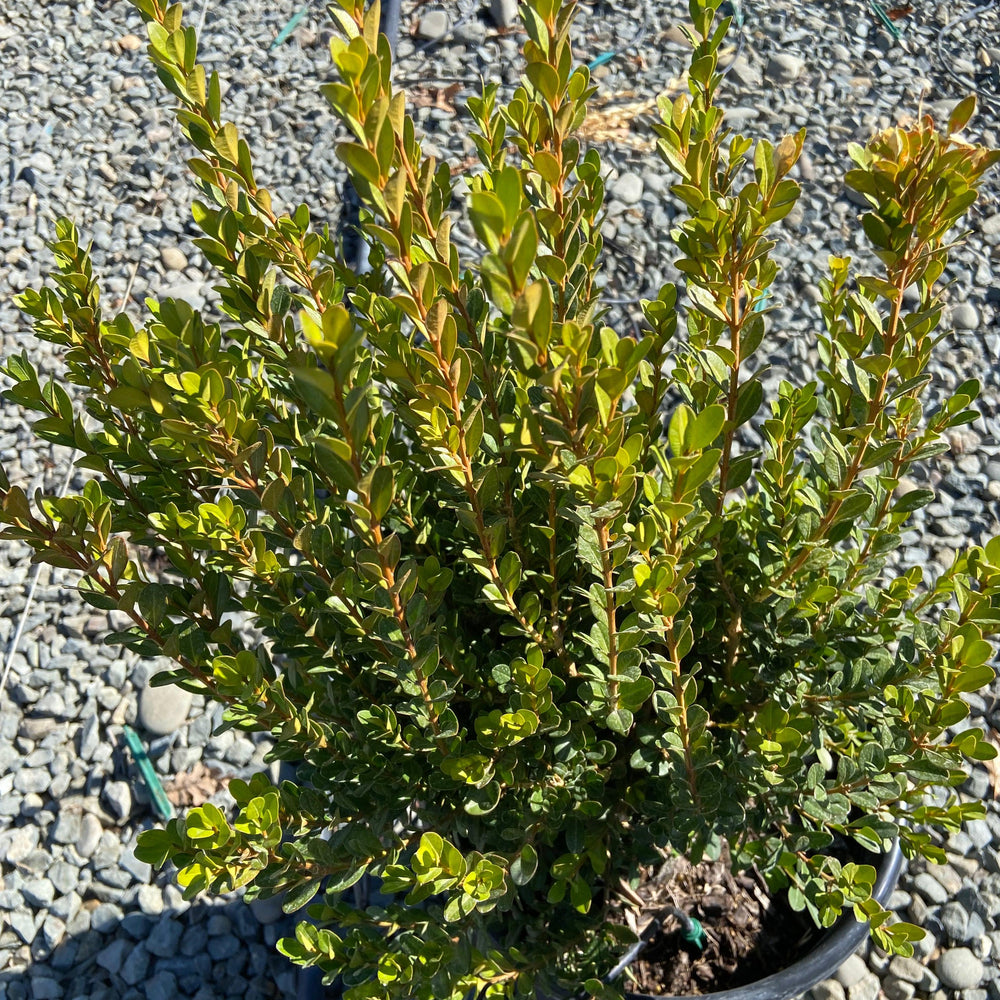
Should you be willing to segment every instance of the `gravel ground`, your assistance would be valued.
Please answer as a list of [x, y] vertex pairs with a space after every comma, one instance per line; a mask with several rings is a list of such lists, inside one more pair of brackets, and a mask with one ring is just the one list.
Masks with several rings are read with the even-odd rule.
[[[208, 763], [224, 775], [241, 775], [260, 767], [266, 745], [229, 733], [217, 738], [201, 700], [144, 687], [152, 670], [92, 641], [109, 623], [77, 600], [63, 572], [42, 569], [36, 580], [22, 546], [0, 548], [0, 647], [6, 659], [23, 617], [0, 717], [0, 1000], [142, 1000], [256, 998], [293, 994], [293, 973], [271, 946], [283, 927], [272, 912], [252, 911], [237, 899], [184, 903], [175, 887], [130, 855], [136, 834], [155, 822], [121, 747], [121, 724], [137, 724], [164, 779]], [[179, 131], [143, 51], [139, 18], [123, 0], [5, 0], [0, 22], [0, 355], [26, 350], [46, 370], [59, 370], [49, 346], [33, 342], [10, 294], [39, 284], [50, 263], [42, 245], [64, 213], [92, 240], [107, 299], [120, 305], [131, 282], [131, 311], [149, 294], [167, 294], [212, 306], [212, 280], [196, 247]], [[799, 173], [805, 197], [785, 224], [784, 277], [772, 343], [773, 377], [804, 378], [814, 364], [817, 286], [829, 252], [859, 255], [857, 210], [840, 183], [846, 145], [923, 107], [941, 115], [975, 85], [986, 100], [969, 136], [996, 146], [1000, 129], [1000, 12], [963, 2], [920, 7], [897, 22], [903, 38], [896, 40], [863, 2], [746, 0], [747, 31], [725, 85], [731, 121], [772, 139], [805, 124], [810, 131]], [[677, 0], [613, 4], [584, 1], [578, 27], [579, 55], [586, 61], [639, 37], [636, 45], [596, 70], [603, 129], [593, 134], [609, 171], [608, 282], [614, 323], [628, 329], [630, 304], [675, 274], [664, 238], [676, 211], [663, 168], [650, 150], [646, 99], [670, 85], [685, 63], [677, 26], [687, 6]], [[258, 176], [279, 195], [309, 199], [316, 219], [338, 225], [343, 176], [332, 150], [340, 131], [316, 89], [329, 76], [326, 28], [316, 6], [288, 43], [269, 53], [269, 45], [301, 0], [193, 0], [190, 18], [204, 18], [203, 57], [228, 79], [227, 114], [251, 135]], [[928, 931], [912, 961], [863, 952], [812, 993], [818, 1000], [911, 1000], [1000, 1000], [1000, 815], [996, 774], [977, 767], [962, 794], [987, 800], [988, 818], [947, 839], [948, 865], [909, 867], [892, 906]], [[939, 493], [906, 536], [900, 563], [941, 571], [960, 547], [1000, 531], [1000, 174], [995, 170], [968, 221], [969, 239], [952, 257], [950, 332], [936, 361], [937, 393], [971, 374], [983, 379], [982, 418], [953, 436], [951, 452], [921, 474]], [[476, 0], [404, 5], [398, 77], [414, 84], [427, 148], [461, 161], [473, 151], [459, 107], [482, 75], [511, 85], [518, 77], [518, 34], [499, 30]], [[0, 412], [0, 456], [14, 481], [51, 490], [81, 484], [65, 452], [33, 441], [22, 414], [10, 405]], [[970, 724], [998, 732], [1000, 686], [971, 698]], [[511, 5], [493, 0], [501, 21]]]

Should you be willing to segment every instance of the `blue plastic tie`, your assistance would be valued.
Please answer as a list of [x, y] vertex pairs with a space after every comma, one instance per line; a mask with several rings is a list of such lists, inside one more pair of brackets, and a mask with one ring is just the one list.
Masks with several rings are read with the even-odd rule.
[[294, 15], [286, 24], [270, 45], [268, 51], [272, 51], [286, 41], [309, 12], [308, 6]]
[[588, 70], [593, 70], [600, 66], [608, 63], [618, 54], [617, 50], [610, 50], [602, 53], [590, 62], [588, 64]]

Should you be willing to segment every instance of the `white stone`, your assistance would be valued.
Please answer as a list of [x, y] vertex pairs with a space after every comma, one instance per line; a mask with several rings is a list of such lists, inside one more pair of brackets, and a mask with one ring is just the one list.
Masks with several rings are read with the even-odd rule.
[[192, 702], [192, 694], [174, 685], [155, 687], [147, 686], [140, 692], [138, 707], [138, 722], [148, 732], [158, 736], [170, 734], [182, 726], [186, 720]]
[[21, 893], [29, 904], [38, 909], [43, 909], [53, 902], [55, 891], [51, 882], [43, 878], [36, 878], [25, 882], [21, 887]]
[[94, 815], [88, 812], [83, 815], [80, 834], [76, 844], [76, 851], [83, 858], [90, 858], [97, 849], [103, 830], [100, 820]]
[[491, 0], [490, 9], [492, 18], [497, 26], [503, 28], [508, 28], [513, 26], [518, 23], [518, 5], [517, 0]]
[[35, 849], [39, 840], [39, 829], [34, 826], [24, 826], [7, 831], [0, 838], [0, 848], [6, 861], [12, 864], [22, 861]]
[[951, 310], [951, 322], [954, 328], [961, 330], [974, 330], [979, 328], [981, 322], [979, 314], [975, 307], [969, 303], [964, 302], [955, 304]]
[[137, 898], [138, 904], [142, 913], [151, 916], [158, 916], [163, 912], [164, 906], [163, 897], [161, 892], [157, 887], [150, 885], [140, 885]]
[[640, 201], [643, 193], [644, 186], [642, 177], [632, 172], [625, 172], [609, 184], [609, 195], [627, 205], [634, 205]]
[[132, 798], [130, 786], [125, 781], [110, 781], [105, 784], [101, 794], [102, 802], [107, 805], [112, 814], [119, 820], [124, 820], [130, 815], [132, 807]]
[[449, 30], [450, 22], [447, 13], [442, 10], [430, 11], [422, 16], [418, 24], [417, 33], [420, 38], [427, 40], [437, 40], [443, 38]]
[[166, 270], [181, 271], [187, 266], [187, 260], [183, 253], [177, 247], [167, 247], [161, 248], [161, 260]]
[[798, 78], [805, 68], [805, 60], [789, 53], [779, 53], [769, 59], [766, 69], [766, 74], [769, 79], [778, 82], [791, 82]]

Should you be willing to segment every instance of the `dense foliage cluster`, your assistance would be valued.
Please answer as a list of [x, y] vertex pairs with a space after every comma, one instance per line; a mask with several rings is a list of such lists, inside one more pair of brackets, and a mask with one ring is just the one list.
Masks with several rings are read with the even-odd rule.
[[[827, 849], [839, 837], [882, 852], [897, 835], [907, 853], [937, 857], [926, 827], [953, 829], [979, 809], [967, 804], [927, 805], [927, 788], [961, 783], [963, 760], [993, 755], [977, 728], [943, 738], [968, 712], [961, 695], [989, 683], [1000, 590], [1000, 539], [962, 553], [937, 581], [886, 569], [901, 530], [932, 493], [896, 491], [909, 467], [942, 451], [945, 432], [974, 418], [975, 381], [966, 382], [933, 413], [922, 407], [942, 311], [939, 289], [952, 230], [996, 155], [957, 138], [973, 107], [964, 101], [941, 132], [927, 118], [853, 147], [846, 182], [870, 203], [861, 223], [882, 264], [872, 274], [835, 257], [822, 287], [819, 375], [765, 401], [755, 355], [768, 331], [774, 233], [800, 193], [790, 174], [803, 146], [802, 132], [773, 144], [733, 132], [718, 106], [719, 0], [694, 0], [689, 94], [660, 102], [659, 147], [687, 213], [672, 234], [684, 283], [642, 303], [646, 324], [635, 338], [605, 326], [598, 283], [604, 187], [599, 156], [574, 137], [594, 88], [568, 43], [575, 2], [527, 0], [524, 82], [505, 106], [490, 83], [469, 103], [482, 169], [467, 179], [467, 211], [483, 251], [465, 260], [452, 240], [453, 173], [424, 154], [392, 71], [377, 4], [340, 0], [330, 9], [342, 33], [331, 45], [337, 80], [323, 90], [351, 137], [336, 148], [362, 200], [372, 271], [357, 275], [305, 205], [280, 215], [253, 172], [250, 144], [224, 116], [219, 78], [197, 62], [195, 33], [164, 0], [132, 0], [148, 25], [150, 53], [196, 154], [198, 244], [221, 278], [223, 322], [209, 322], [183, 300], [150, 301], [144, 325], [104, 313], [90, 260], [71, 222], [57, 224], [53, 285], [20, 297], [38, 336], [63, 347], [68, 381], [83, 390], [85, 418], [58, 380], [42, 385], [26, 355], [7, 360], [8, 399], [39, 413], [37, 436], [76, 449], [94, 476], [79, 495], [28, 497], [0, 471], [4, 537], [28, 543], [39, 560], [77, 570], [87, 602], [126, 613], [133, 625], [109, 640], [177, 665], [158, 677], [226, 703], [226, 725], [274, 734], [274, 758], [299, 761], [298, 782], [232, 781], [233, 815], [207, 805], [140, 839], [143, 858], [176, 864], [187, 895], [248, 885], [248, 896], [285, 892], [289, 911], [319, 897], [283, 949], [293, 960], [344, 976], [349, 998], [519, 996], [601, 976], [633, 936], [605, 918], [619, 888], [667, 851], [698, 857], [728, 843], [737, 866], [754, 866], [825, 926], [845, 908], [871, 920], [880, 943], [905, 952], [912, 927], [890, 924], [871, 896], [874, 868], [840, 861]], [[339, 894], [368, 872], [394, 902], [361, 910]], [[232, 620], [239, 611], [266, 636], [252, 648]], [[160, 578], [146, 569], [154, 548], [170, 562]]]

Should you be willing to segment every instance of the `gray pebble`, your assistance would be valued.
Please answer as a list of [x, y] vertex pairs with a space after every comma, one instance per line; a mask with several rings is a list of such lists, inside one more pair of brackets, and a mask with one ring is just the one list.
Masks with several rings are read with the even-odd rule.
[[6, 861], [12, 865], [24, 860], [35, 848], [39, 841], [39, 830], [32, 826], [25, 826], [11, 829], [0, 835], [0, 851]]
[[87, 761], [91, 760], [99, 744], [99, 720], [95, 713], [89, 716], [84, 722], [80, 731], [79, 753], [81, 758]]
[[65, 923], [57, 917], [50, 914], [44, 918], [42, 929], [42, 933], [46, 944], [49, 949], [53, 949], [63, 940], [66, 929]]
[[16, 790], [23, 793], [42, 792], [48, 789], [50, 782], [48, 771], [42, 768], [34, 769], [23, 767], [14, 775], [14, 786]]
[[113, 816], [121, 822], [125, 821], [131, 813], [132, 807], [132, 797], [129, 783], [122, 781], [110, 781], [105, 783], [101, 796], [101, 800], [109, 809]]
[[951, 310], [951, 321], [956, 330], [974, 330], [979, 328], [981, 321], [979, 314], [974, 306], [966, 302], [954, 304]]
[[916, 876], [914, 880], [914, 885], [928, 903], [935, 904], [942, 904], [948, 901], [949, 895], [940, 882], [928, 873], [924, 872]]
[[174, 1000], [177, 996], [177, 979], [172, 973], [160, 971], [147, 981], [144, 988], [146, 1000]]
[[81, 904], [81, 900], [76, 891], [70, 890], [57, 898], [49, 908], [49, 912], [63, 920], [68, 922], [76, 915], [80, 908]]
[[868, 972], [865, 962], [859, 955], [852, 955], [842, 964], [833, 977], [844, 989], [848, 990], [859, 982]]
[[127, 914], [123, 919], [121, 925], [122, 929], [131, 937], [135, 940], [144, 940], [147, 935], [153, 923], [150, 918], [139, 912], [133, 912]]
[[633, 205], [639, 203], [642, 198], [643, 190], [643, 180], [641, 176], [633, 172], [626, 172], [610, 182], [608, 190], [611, 196], [626, 205]]
[[51, 867], [47, 874], [49, 880], [60, 894], [68, 893], [79, 884], [79, 871], [75, 866], [64, 860], [60, 860]]
[[232, 922], [229, 917], [224, 914], [215, 914], [210, 916], [207, 922], [206, 927], [207, 934], [210, 936], [222, 935], [230, 933], [232, 929]]
[[76, 851], [82, 858], [90, 858], [97, 849], [103, 832], [103, 828], [98, 818], [89, 812], [83, 814], [81, 822], [81, 829], [79, 837], [76, 843]]
[[70, 811], [61, 811], [51, 834], [54, 843], [66, 845], [75, 843], [80, 839], [82, 831], [82, 818], [80, 812]]
[[103, 902], [91, 912], [90, 924], [93, 929], [105, 934], [113, 932], [118, 926], [123, 916], [123, 912], [120, 906], [110, 902]]
[[127, 847], [122, 853], [119, 862], [123, 870], [136, 881], [142, 883], [148, 883], [152, 875], [152, 868], [149, 863], [138, 860], [135, 856], [131, 847]]
[[449, 18], [446, 12], [441, 10], [432, 10], [422, 15], [418, 23], [417, 31], [418, 37], [427, 40], [437, 40], [443, 38], [448, 31], [450, 26]]
[[889, 973], [896, 980], [912, 984], [919, 984], [924, 977], [925, 967], [915, 958], [896, 955], [892, 958], [889, 965]]
[[955, 902], [951, 902], [941, 907], [937, 915], [945, 931], [952, 942], [961, 942], [966, 940], [966, 935], [969, 922], [969, 914], [962, 906]]
[[982, 979], [984, 970], [982, 962], [967, 947], [944, 950], [938, 959], [935, 968], [938, 977], [945, 986], [954, 989], [969, 989], [979, 986]]
[[178, 248], [169, 246], [161, 248], [160, 254], [161, 260], [165, 268], [174, 271], [182, 271], [187, 265], [187, 261], [184, 255]]
[[219, 936], [210, 938], [208, 942], [208, 952], [215, 961], [222, 961], [235, 955], [239, 952], [241, 947], [239, 939], [230, 934], [226, 934]]
[[127, 940], [120, 938], [113, 941], [98, 953], [96, 961], [98, 965], [113, 974], [119, 974], [127, 954], [131, 946]]
[[804, 59], [789, 53], [779, 53], [769, 58], [765, 71], [766, 76], [774, 82], [785, 83], [794, 81], [801, 75], [806, 65]]
[[140, 943], [130, 950], [121, 967], [120, 974], [123, 980], [129, 985], [134, 986], [144, 981], [149, 967], [150, 955], [144, 944]]
[[847, 994], [848, 1000], [874, 1000], [878, 997], [881, 986], [878, 976], [870, 972], [866, 972], [862, 977], [847, 990]]
[[[265, 899], [254, 899], [250, 904], [250, 909], [254, 916], [261, 925], [272, 925], [283, 919], [282, 897], [278, 895]], [[829, 1000], [843, 1000], [843, 998], [829, 998]]]
[[929, 866], [928, 873], [942, 886], [949, 897], [959, 892], [963, 884], [961, 876], [950, 866], [946, 864]]
[[55, 897], [55, 890], [51, 882], [47, 879], [36, 878], [24, 882], [20, 890], [26, 901], [35, 908], [42, 909], [50, 905]]
[[965, 829], [975, 847], [981, 849], [989, 845], [993, 839], [993, 833], [988, 823], [985, 820], [978, 819], [968, 821], [965, 825]]
[[15, 911], [7, 916], [7, 920], [11, 928], [25, 944], [30, 944], [34, 939], [41, 918], [26, 911]]
[[882, 989], [888, 1000], [910, 1000], [915, 995], [916, 987], [912, 982], [896, 979], [890, 975], [882, 980]]
[[60, 1000], [64, 995], [63, 990], [56, 979], [46, 976], [40, 976], [36, 975], [31, 977], [31, 992], [32, 1000]]
[[138, 721], [148, 732], [157, 735], [166, 735], [180, 728], [186, 720], [191, 704], [192, 694], [171, 684], [160, 687], [146, 686], [139, 694]]
[[162, 915], [146, 941], [146, 947], [151, 954], [165, 958], [169, 957], [176, 953], [177, 946], [183, 933], [182, 925], [168, 914]]
[[498, 27], [507, 28], [519, 23], [518, 7], [517, 0], [491, 0], [490, 6], [491, 16]]

